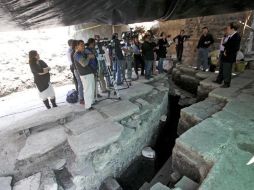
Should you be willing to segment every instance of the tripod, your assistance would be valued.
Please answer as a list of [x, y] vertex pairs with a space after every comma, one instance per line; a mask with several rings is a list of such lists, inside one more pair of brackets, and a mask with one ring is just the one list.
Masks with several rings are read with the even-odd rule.
[[[98, 71], [95, 75], [96, 82], [95, 85], [95, 101], [98, 102], [108, 99], [122, 100], [121, 99], [120, 94], [118, 89], [116, 81], [115, 81], [111, 71], [110, 64], [109, 65], [105, 64], [106, 68], [107, 69], [103, 69], [103, 74], [107, 81], [109, 87], [108, 96], [106, 98], [98, 100], [98, 94], [97, 89], [98, 91], [97, 85], [99, 81], [100, 86], [102, 86], [101, 83], [98, 73], [100, 74], [102, 71], [101, 64], [99, 63]], [[104, 61], [104, 63], [107, 63], [105, 58], [103, 54], [100, 61]], [[116, 97], [111, 97], [111, 90], [115, 91], [114, 92], [114, 95], [116, 95]], [[110, 85], [111, 84], [114, 86], [110, 87]]]
[[[122, 77], [124, 84], [125, 82], [127, 86], [125, 87], [120, 88], [120, 89], [118, 87], [118, 90], [121, 90], [127, 89], [132, 85], [131, 82], [132, 81], [127, 81], [125, 75], [125, 67], [124, 63], [122, 66], [121, 64], [121, 68], [120, 71], [117, 69], [119, 69], [118, 66], [119, 62], [118, 62], [119, 60], [115, 57], [113, 57], [113, 65], [114, 63], [113, 69], [114, 79], [116, 78], [115, 74], [116, 76], [117, 72], [121, 72], [120, 73], [121, 78]], [[110, 72], [112, 73], [110, 66], [109, 69], [110, 67]], [[125, 59], [124, 61], [126, 61]]]

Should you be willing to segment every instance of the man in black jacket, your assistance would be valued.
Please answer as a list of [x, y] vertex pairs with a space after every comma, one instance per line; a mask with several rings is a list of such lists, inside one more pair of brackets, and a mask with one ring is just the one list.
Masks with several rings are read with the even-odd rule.
[[198, 50], [197, 71], [198, 70], [200, 69], [200, 66], [202, 66], [203, 71], [208, 71], [208, 58], [209, 50], [210, 46], [214, 43], [214, 40], [212, 35], [208, 33], [208, 29], [207, 27], [203, 27], [203, 33], [199, 40], [197, 48]]
[[219, 73], [215, 82], [219, 84], [221, 84], [224, 80], [224, 85], [220, 87], [225, 88], [226, 88], [230, 87], [232, 71], [232, 67], [233, 63], [235, 63], [238, 50], [239, 52], [240, 46], [241, 38], [238, 32], [237, 33], [238, 25], [235, 23], [231, 23], [227, 26], [228, 40], [222, 45], [226, 48], [224, 48], [224, 52], [221, 59], [221, 63], [222, 65], [220, 67]]
[[179, 63], [180, 62], [182, 61], [182, 57], [184, 45], [184, 42], [189, 38], [191, 37], [188, 35], [184, 35], [185, 31], [183, 30], [181, 30], [179, 35], [176, 36], [173, 40], [176, 44], [177, 59]]

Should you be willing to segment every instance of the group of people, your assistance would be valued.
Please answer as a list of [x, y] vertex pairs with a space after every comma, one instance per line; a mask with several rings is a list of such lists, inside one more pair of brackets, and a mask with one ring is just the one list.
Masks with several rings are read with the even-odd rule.
[[[132, 69], [134, 64], [134, 70], [139, 80], [139, 69], [141, 73], [148, 81], [152, 76], [156, 68], [155, 64], [155, 60], [159, 61], [157, 69], [159, 74], [164, 72], [163, 68], [163, 64], [166, 59], [167, 53], [167, 48], [172, 44], [167, 40], [167, 36], [163, 31], [160, 35], [159, 39], [155, 41], [150, 31], [143, 36], [144, 41], [142, 44], [137, 37], [130, 38], [122, 40], [118, 39], [118, 34], [114, 33], [110, 42], [106, 43], [101, 40], [99, 35], [95, 35], [95, 38], [89, 38], [86, 44], [83, 40], [76, 40], [70, 39], [68, 42], [69, 48], [67, 54], [68, 60], [73, 77], [75, 85], [79, 98], [79, 103], [87, 109], [92, 109], [92, 105], [95, 100], [95, 96], [101, 96], [98, 92], [98, 87], [97, 82], [99, 81], [101, 93], [107, 93], [110, 86], [113, 85], [108, 72], [112, 71], [114, 79], [118, 85], [122, 85], [125, 80], [132, 80]], [[220, 65], [218, 77], [214, 82], [221, 84], [223, 82], [225, 83], [222, 87], [226, 88], [230, 86], [232, 66], [236, 59], [236, 56], [240, 46], [241, 37], [237, 31], [238, 27], [236, 23], [230, 23], [227, 27], [220, 46]], [[37, 51], [33, 50], [29, 52], [29, 62], [31, 70], [34, 76], [34, 81], [39, 91], [39, 95], [45, 105], [48, 109], [52, 107], [57, 107], [54, 90], [50, 82], [50, 68], [45, 62], [41, 60]], [[197, 69], [208, 70], [208, 56], [210, 47], [214, 42], [213, 36], [208, 32], [208, 28], [204, 26], [202, 36], [200, 37], [197, 48], [198, 50], [198, 56]], [[180, 63], [182, 58], [184, 43], [190, 36], [184, 35], [184, 30], [181, 30], [179, 34], [172, 40], [176, 45], [177, 58]]]
[[[224, 35], [221, 41], [219, 51], [220, 49], [219, 60], [219, 73], [216, 80], [212, 81], [219, 84], [225, 83], [220, 87], [225, 88], [226, 88], [230, 87], [231, 81], [232, 71], [232, 67], [235, 62], [236, 62], [237, 54], [240, 49], [241, 38], [239, 33], [237, 32], [238, 28], [238, 24], [233, 22], [228, 24], [228, 25], [224, 30]], [[203, 33], [200, 38], [197, 46], [198, 52], [197, 68], [195, 69], [200, 70], [201, 68], [204, 72], [209, 70], [208, 60], [209, 52], [211, 46], [214, 42], [213, 36], [210, 34], [207, 27], [203, 27]]]
[[73, 77], [75, 85], [79, 95], [79, 100], [80, 104], [85, 104], [85, 109], [90, 109], [92, 104], [93, 104], [95, 95], [100, 97], [97, 81], [99, 82], [101, 89], [101, 93], [107, 93], [109, 87], [113, 85], [108, 72], [109, 67], [113, 74], [113, 77], [117, 85], [122, 85], [125, 79], [127, 81], [132, 81], [132, 73], [133, 65], [138, 80], [139, 77], [139, 68], [141, 68], [141, 75], [145, 76], [145, 78], [149, 80], [152, 76], [155, 57], [159, 60], [158, 69], [158, 73], [163, 73], [163, 62], [166, 58], [168, 43], [166, 34], [162, 33], [160, 38], [156, 44], [152, 39], [151, 34], [147, 33], [144, 37], [144, 43], [140, 43], [137, 37], [122, 40], [118, 39], [118, 34], [116, 33], [112, 35], [112, 39], [110, 42], [106, 43], [101, 40], [99, 35], [95, 35], [95, 38], [91, 38], [85, 43], [81, 40], [69, 40], [68, 42], [69, 48], [67, 54], [68, 60]]
[[[86, 44], [83, 40], [68, 40], [69, 48], [67, 54], [69, 64], [73, 77], [74, 82], [79, 98], [79, 103], [85, 106], [86, 109], [91, 109], [96, 96], [100, 97], [99, 91], [97, 83], [99, 81], [101, 93], [107, 93], [110, 86], [113, 85], [108, 72], [110, 67], [117, 85], [123, 85], [124, 80], [132, 81], [132, 72], [133, 66], [136, 76], [136, 81], [140, 76], [145, 76], [145, 79], [149, 80], [155, 73], [156, 67], [159, 74], [163, 73], [163, 64], [166, 59], [167, 49], [170, 45], [167, 39], [168, 36], [163, 32], [160, 35], [159, 40], [154, 40], [152, 32], [147, 32], [143, 38], [144, 42], [140, 43], [138, 36], [120, 40], [117, 33], [112, 34], [112, 39], [109, 43], [105, 43], [101, 40], [99, 35], [95, 35], [95, 38], [89, 38]], [[29, 52], [29, 62], [31, 70], [34, 76], [34, 81], [39, 91], [40, 98], [42, 99], [47, 109], [51, 108], [50, 103], [51, 101], [53, 107], [57, 107], [55, 100], [55, 93], [50, 81], [50, 68], [45, 62], [41, 60], [37, 51], [34, 50]], [[182, 30], [180, 34], [173, 40], [177, 42], [178, 59], [181, 60], [183, 47], [183, 42], [187, 37], [183, 35], [184, 31]], [[158, 67], [155, 66], [156, 59], [158, 62]], [[139, 69], [141, 72], [139, 75]]]

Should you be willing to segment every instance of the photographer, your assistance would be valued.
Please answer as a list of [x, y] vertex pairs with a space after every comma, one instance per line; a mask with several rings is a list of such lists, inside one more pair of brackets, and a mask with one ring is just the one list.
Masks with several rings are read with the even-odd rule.
[[[102, 94], [103, 93], [109, 92], [108, 91], [106, 87], [106, 82], [104, 78], [105, 76], [106, 71], [107, 73], [106, 69], [106, 65], [104, 57], [105, 51], [103, 50], [103, 46], [104, 46], [103, 42], [100, 41], [100, 37], [99, 35], [95, 35], [95, 41], [96, 45], [95, 43], [96, 54], [97, 52], [96, 56], [98, 61], [98, 77], [100, 82]], [[109, 84], [109, 78], [108, 80], [108, 86]]]
[[84, 53], [85, 49], [85, 45], [83, 41], [81, 40], [80, 39], [77, 43], [76, 50], [74, 57], [75, 65], [79, 73], [81, 80], [83, 84], [84, 96], [85, 103], [85, 107], [86, 109], [90, 109], [92, 108], [91, 106], [94, 100], [95, 82], [94, 75], [94, 71], [91, 65], [91, 61], [95, 59], [95, 56], [92, 54], [86, 54]]
[[145, 77], [148, 81], [151, 77], [152, 73], [152, 68], [154, 60], [154, 51], [156, 47], [156, 45], [153, 41], [152, 43], [151, 35], [149, 33], [144, 36], [144, 41], [145, 41], [142, 45], [142, 52], [145, 62]]
[[166, 59], [167, 51], [167, 47], [169, 47], [169, 44], [168, 43], [166, 34], [163, 31], [160, 36], [161, 38], [160, 40], [159, 38], [158, 44], [158, 48], [159, 48], [157, 52], [158, 57], [159, 59], [158, 68], [159, 74], [163, 73], [163, 63]]
[[137, 76], [137, 80], [139, 78], [138, 69], [140, 66], [141, 68], [141, 76], [144, 76], [144, 72], [145, 64], [141, 54], [141, 44], [138, 39], [138, 37], [135, 37], [134, 39], [134, 43], [132, 44], [132, 48], [134, 55], [134, 62], [135, 72]]
[[110, 56], [113, 63], [113, 67], [114, 79], [117, 79], [117, 85], [119, 85], [123, 84], [123, 78], [121, 77], [125, 77], [123, 71], [123, 66], [125, 61], [124, 58], [122, 51], [122, 46], [119, 39], [118, 38], [118, 34], [116, 33], [115, 32], [112, 36], [111, 46], [110, 50]]
[[125, 64], [124, 69], [124, 77], [125, 75], [125, 71], [127, 68], [127, 79], [131, 81], [132, 79], [132, 69], [133, 55], [133, 51], [131, 46], [132, 40], [130, 39], [125, 39], [125, 43], [123, 49], [122, 47], [124, 54], [126, 66]]

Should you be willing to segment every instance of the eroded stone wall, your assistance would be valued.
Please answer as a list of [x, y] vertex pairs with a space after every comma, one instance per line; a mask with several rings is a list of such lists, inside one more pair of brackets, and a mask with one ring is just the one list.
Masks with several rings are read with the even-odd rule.
[[[223, 35], [223, 28], [227, 26], [228, 23], [233, 22], [237, 22], [241, 21], [251, 26], [253, 19], [253, 12], [249, 11], [247, 12], [243, 12], [231, 14], [217, 15], [203, 17], [199, 17], [186, 19], [168, 21], [159, 23], [160, 30], [172, 35], [172, 38], [178, 34], [181, 29], [185, 30], [187, 35], [191, 35], [191, 38], [185, 43], [184, 48], [183, 59], [184, 57], [184, 63], [191, 65], [195, 65], [196, 59], [196, 51], [195, 53], [196, 48], [199, 38], [202, 33], [202, 28], [206, 25], [209, 29], [210, 33], [214, 36], [215, 42], [211, 49], [218, 49], [221, 38]], [[247, 50], [247, 44], [250, 34], [251, 30], [243, 25], [239, 23], [240, 26], [239, 31], [242, 37], [241, 47], [244, 51]], [[175, 49], [173, 45], [170, 48], [170, 53], [175, 55]]]

